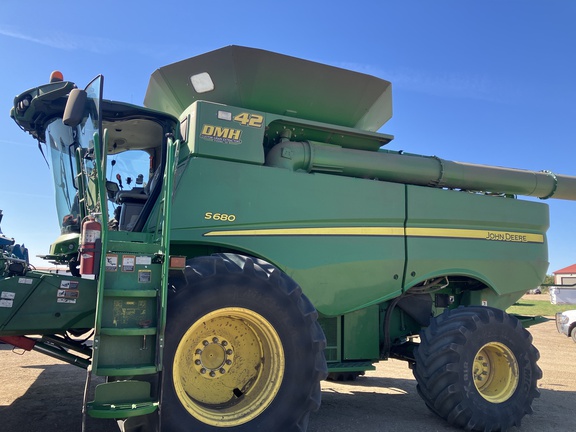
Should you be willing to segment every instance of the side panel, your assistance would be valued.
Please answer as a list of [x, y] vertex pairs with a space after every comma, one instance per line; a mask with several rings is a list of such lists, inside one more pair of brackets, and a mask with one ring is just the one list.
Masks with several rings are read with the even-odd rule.
[[405, 185], [319, 174], [311, 174], [280, 169], [197, 158], [187, 160], [176, 180], [177, 189], [174, 198], [172, 225], [172, 239], [174, 250], [185, 254], [186, 244], [209, 244], [242, 251], [265, 259], [278, 266], [299, 283], [318, 311], [327, 316], [339, 315], [393, 298], [401, 292], [402, 275], [404, 270], [404, 248], [403, 227], [405, 215]]
[[[547, 258], [546, 232], [549, 222], [547, 205], [541, 203], [455, 191], [412, 186], [407, 186], [407, 209], [408, 217], [406, 229], [408, 258], [405, 285], [410, 286], [433, 277], [446, 274], [472, 276], [492, 287], [499, 296], [510, 297], [503, 301], [514, 303], [515, 292], [521, 295], [527, 290], [538, 286], [544, 279], [548, 265]], [[490, 306], [506, 308], [508, 304], [490, 304]]]
[[343, 316], [343, 325], [344, 335], [343, 340], [344, 356], [344, 360], [370, 360], [380, 358], [379, 345], [379, 306], [375, 305]]
[[[493, 288], [491, 292], [476, 292], [462, 297], [463, 304], [479, 304], [485, 301], [491, 306], [505, 308], [518, 299], [523, 292], [540, 284], [547, 270], [546, 232], [548, 225], [548, 210], [545, 204], [493, 196], [321, 174], [312, 174], [281, 169], [192, 157], [183, 163], [178, 174], [173, 216], [173, 241], [176, 252], [188, 255], [186, 245], [206, 245], [241, 251], [268, 260], [281, 268], [299, 283], [320, 313], [326, 316], [343, 315], [396, 297], [405, 289], [438, 276], [450, 275], [472, 277]], [[409, 258], [404, 269], [406, 252]]]
[[4, 301], [0, 310], [0, 335], [46, 334], [62, 332], [72, 328], [93, 328], [96, 299], [96, 285], [94, 281], [70, 276], [35, 272], [29, 272], [24, 276], [17, 276], [0, 280], [0, 291]]
[[350, 368], [360, 370], [366, 370], [371, 368], [371, 363], [380, 359], [380, 308], [378, 304], [342, 316], [332, 317], [320, 317], [319, 322], [324, 332], [327, 342], [325, 353], [329, 368]]

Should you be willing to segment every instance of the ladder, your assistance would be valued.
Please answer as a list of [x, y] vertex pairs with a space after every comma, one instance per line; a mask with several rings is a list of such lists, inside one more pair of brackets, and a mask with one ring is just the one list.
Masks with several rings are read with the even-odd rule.
[[[155, 232], [108, 231], [105, 185], [105, 173], [99, 173], [100, 207], [103, 211], [101, 217], [102, 232], [101, 236], [102, 250], [99, 274], [92, 362], [89, 367], [84, 402], [84, 413], [95, 418], [129, 418], [153, 413], [159, 408], [159, 391], [151, 384], [160, 382], [164, 341], [169, 263], [171, 204], [175, 164], [177, 160], [178, 144], [168, 137], [167, 141], [168, 149], [161, 194], [157, 212], [158, 216]], [[87, 402], [91, 375], [108, 377], [106, 382], [96, 386], [93, 401]], [[97, 167], [105, 167], [105, 155], [96, 155]]]

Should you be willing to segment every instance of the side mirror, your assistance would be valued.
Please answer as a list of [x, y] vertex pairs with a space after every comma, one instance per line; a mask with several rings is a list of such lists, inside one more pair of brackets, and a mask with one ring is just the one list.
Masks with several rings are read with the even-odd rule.
[[77, 89], [72, 89], [69, 94], [62, 119], [64, 124], [71, 127], [75, 127], [79, 125], [82, 121], [84, 117], [85, 108], [87, 97], [87, 93], [85, 90]]

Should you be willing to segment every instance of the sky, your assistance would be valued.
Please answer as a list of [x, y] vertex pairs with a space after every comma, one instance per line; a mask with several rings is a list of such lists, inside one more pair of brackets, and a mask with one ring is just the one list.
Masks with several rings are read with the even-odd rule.
[[[394, 116], [379, 131], [396, 137], [387, 148], [459, 161], [576, 175], [575, 153], [576, 139], [576, 2], [565, 0], [491, 0], [315, 1], [265, 1], [153, 2], [104, 0], [88, 4], [66, 0], [47, 3], [31, 0], [24, 2], [3, 2], [0, 6], [0, 208], [5, 213], [1, 226], [3, 233], [28, 246], [31, 256], [46, 254], [59, 233], [50, 173], [34, 139], [20, 130], [8, 115], [15, 96], [28, 89], [48, 82], [51, 71], [58, 70], [82, 89], [97, 74], [105, 75], [104, 98], [142, 105], [150, 74], [159, 67], [229, 45], [240, 45], [268, 50], [369, 74], [392, 81]], [[575, 202], [548, 199], [552, 223], [548, 233], [550, 273], [576, 263]], [[39, 266], [47, 262], [32, 257], [32, 263]]]

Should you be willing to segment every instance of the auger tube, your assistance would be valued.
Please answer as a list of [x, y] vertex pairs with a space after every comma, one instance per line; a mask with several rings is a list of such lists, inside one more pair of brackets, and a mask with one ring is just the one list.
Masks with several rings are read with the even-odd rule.
[[533, 171], [465, 163], [446, 160], [435, 156], [425, 156], [382, 150], [375, 152], [347, 149], [338, 146], [310, 141], [285, 141], [275, 146], [267, 156], [265, 165], [290, 169], [295, 171], [302, 170], [309, 172], [323, 172], [353, 177], [372, 178], [385, 181], [442, 188], [447, 188], [538, 197], [542, 199], [552, 198], [576, 201], [576, 177], [556, 174], [548, 171]]

